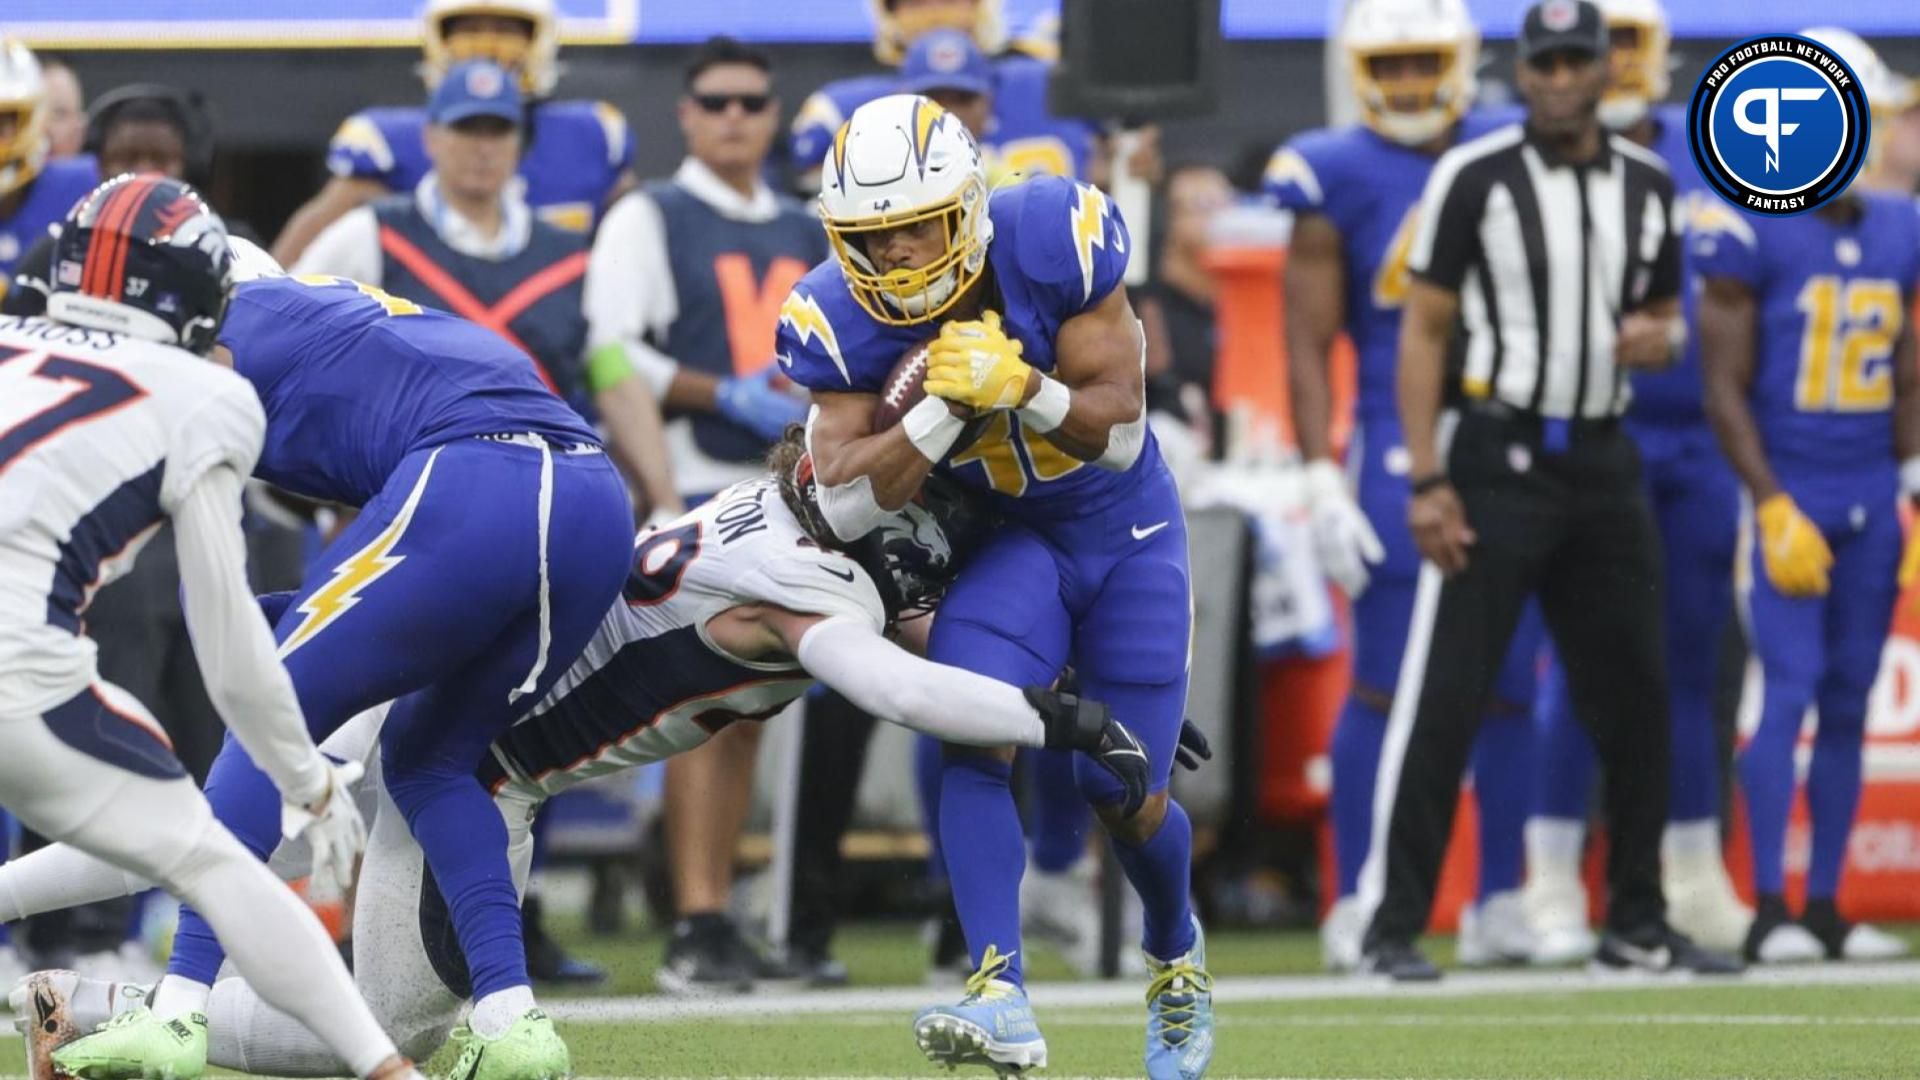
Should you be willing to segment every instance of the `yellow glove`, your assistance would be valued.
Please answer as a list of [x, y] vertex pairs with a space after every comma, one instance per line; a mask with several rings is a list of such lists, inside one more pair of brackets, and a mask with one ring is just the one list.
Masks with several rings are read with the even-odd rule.
[[1782, 594], [1792, 597], [1810, 597], [1826, 595], [1829, 587], [1828, 571], [1833, 561], [1831, 552], [1821, 532], [1799, 509], [1785, 492], [1773, 495], [1759, 505], [1756, 512], [1765, 569], [1769, 580]]
[[1022, 357], [1022, 344], [1003, 333], [999, 314], [988, 310], [978, 321], [951, 321], [943, 325], [939, 336], [930, 346], [924, 386], [929, 394], [981, 411], [1019, 408], [1033, 370]]

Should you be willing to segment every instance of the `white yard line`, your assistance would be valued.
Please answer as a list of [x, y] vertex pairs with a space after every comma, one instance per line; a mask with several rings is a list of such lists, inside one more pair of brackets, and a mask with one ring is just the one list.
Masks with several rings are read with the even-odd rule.
[[[1214, 999], [1221, 1004], [1308, 1000], [1414, 1000], [1499, 995], [1575, 994], [1619, 990], [1670, 990], [1781, 986], [1910, 986], [1920, 990], [1920, 960], [1894, 963], [1761, 968], [1735, 978], [1711, 979], [1668, 975], [1591, 975], [1577, 971], [1462, 972], [1427, 985], [1398, 985], [1376, 978], [1320, 976], [1239, 977], [1217, 979]], [[732, 997], [697, 1000], [650, 997], [548, 1000], [543, 1006], [557, 1019], [574, 1022], [664, 1022], [734, 1019], [763, 1020], [781, 1016], [872, 1013], [907, 1014], [952, 994], [916, 986], [882, 989], [747, 994]], [[1028, 987], [1036, 1007], [1047, 1009], [1099, 1008], [1140, 1005], [1141, 988], [1131, 981], [1063, 983], [1037, 982]]]

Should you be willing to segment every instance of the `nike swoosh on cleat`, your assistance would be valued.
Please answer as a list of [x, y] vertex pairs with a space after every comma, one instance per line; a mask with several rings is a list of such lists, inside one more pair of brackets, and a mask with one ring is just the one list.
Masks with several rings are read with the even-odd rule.
[[1144, 540], [1170, 525], [1170, 521], [1163, 521], [1146, 527], [1134, 526], [1130, 531], [1134, 540]]
[[472, 1065], [461, 1080], [471, 1080], [478, 1075], [481, 1063], [484, 1057], [485, 1050], [483, 1047], [479, 1052], [475, 1054]]
[[53, 1015], [57, 1006], [56, 1002], [42, 988], [36, 987], [34, 992], [36, 1013], [44, 1030], [49, 1034], [56, 1034], [58, 1026]]

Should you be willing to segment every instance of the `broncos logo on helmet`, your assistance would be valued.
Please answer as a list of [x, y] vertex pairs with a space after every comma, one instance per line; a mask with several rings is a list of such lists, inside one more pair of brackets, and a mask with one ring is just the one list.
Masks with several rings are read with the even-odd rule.
[[70, 211], [55, 246], [52, 289], [46, 313], [55, 320], [183, 347], [202, 356], [212, 349], [234, 278], [234, 256], [222, 221], [187, 184], [155, 173], [121, 175], [98, 187]]

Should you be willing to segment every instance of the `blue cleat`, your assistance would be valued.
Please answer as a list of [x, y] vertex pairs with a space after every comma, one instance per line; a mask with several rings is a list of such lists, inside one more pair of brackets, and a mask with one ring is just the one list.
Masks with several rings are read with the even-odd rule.
[[996, 977], [1005, 971], [1011, 956], [1002, 956], [990, 944], [979, 970], [966, 979], [964, 999], [957, 1005], [928, 1007], [917, 1015], [913, 1026], [917, 1044], [930, 1061], [952, 1068], [964, 1065], [984, 1065], [1005, 1076], [1047, 1066], [1047, 1048], [1023, 988]]
[[1188, 954], [1167, 962], [1148, 955], [1147, 961], [1152, 978], [1146, 997], [1149, 1009], [1145, 1046], [1146, 1075], [1152, 1080], [1198, 1080], [1205, 1075], [1214, 1050], [1214, 1025], [1211, 994], [1213, 978], [1206, 970], [1204, 935], [1196, 916], [1193, 921], [1196, 939]]

